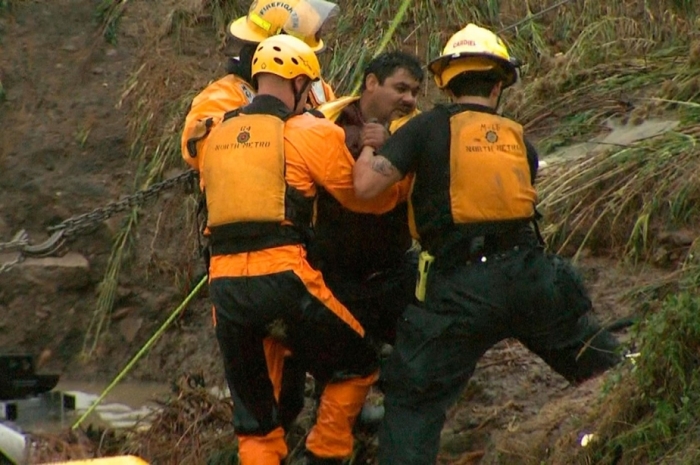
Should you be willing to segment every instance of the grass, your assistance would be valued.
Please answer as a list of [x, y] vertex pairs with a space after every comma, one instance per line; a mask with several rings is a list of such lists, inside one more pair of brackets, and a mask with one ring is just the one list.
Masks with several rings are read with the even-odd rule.
[[26, 3], [28, 1], [26, 0], [0, 0], [0, 15], [12, 12], [13, 8], [22, 3]]
[[95, 17], [101, 28], [102, 35], [107, 42], [111, 44], [116, 44], [117, 40], [119, 23], [129, 0], [100, 0], [98, 5], [97, 5]]
[[697, 464], [700, 460], [700, 422], [697, 417], [700, 412], [700, 296], [693, 290], [668, 297], [659, 312], [651, 314], [638, 328], [638, 349], [640, 353], [631, 369], [623, 367], [618, 373], [605, 402], [604, 411], [595, 413], [600, 416], [596, 433], [599, 438], [587, 448], [576, 454], [577, 460], [570, 463], [624, 464], [647, 463]]
[[655, 138], [612, 150], [606, 150], [577, 164], [565, 165], [543, 181], [540, 191], [542, 197], [541, 208], [551, 220], [547, 229], [551, 243], [561, 251], [574, 242], [577, 254], [588, 247], [613, 253], [619, 252], [636, 260], [649, 258], [654, 249], [654, 234], [662, 231], [678, 229], [692, 223], [697, 210], [696, 201], [700, 200], [700, 187], [695, 172], [700, 166], [700, 151], [696, 145], [700, 130], [700, 124], [693, 124]]
[[[192, 86], [195, 76], [187, 67], [173, 67], [169, 57], [159, 53], [152, 53], [164, 39], [186, 28], [192, 28], [197, 24], [202, 11], [188, 11], [175, 9], [154, 30], [153, 36], [146, 39], [148, 43], [141, 64], [124, 84], [124, 90], [118, 106], [127, 107], [131, 114], [128, 127], [131, 138], [130, 154], [137, 166], [133, 182], [134, 191], [145, 189], [162, 178], [166, 170], [179, 165], [180, 158], [179, 132], [188, 105], [194, 96], [193, 92], [185, 89]], [[127, 216], [115, 238], [105, 274], [100, 282], [96, 307], [86, 333], [83, 346], [83, 359], [88, 360], [96, 353], [101, 337], [108, 328], [121, 273], [129, 268], [134, 248], [138, 245], [134, 238], [138, 231], [142, 212], [141, 208], [134, 208]], [[103, 23], [115, 24], [127, 5], [126, 0], [110, 1], [105, 0], [100, 4], [101, 12], [109, 12], [103, 19]], [[192, 219], [187, 217], [173, 219], [179, 224], [188, 224]], [[174, 279], [185, 282], [180, 275]]]

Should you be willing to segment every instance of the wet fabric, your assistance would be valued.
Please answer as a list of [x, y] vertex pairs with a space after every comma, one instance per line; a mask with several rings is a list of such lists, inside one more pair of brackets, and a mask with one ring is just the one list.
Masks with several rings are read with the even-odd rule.
[[[451, 174], [450, 170], [451, 144], [451, 130], [450, 119], [461, 112], [481, 112], [485, 118], [495, 116], [495, 110], [480, 105], [464, 104], [451, 104], [449, 105], [436, 105], [432, 110], [419, 114], [405, 124], [390, 137], [378, 153], [385, 157], [404, 175], [416, 174], [409, 200], [412, 210], [411, 215], [416, 225], [415, 231], [423, 248], [432, 252], [435, 242], [442, 239], [438, 236], [443, 235], [455, 225], [451, 207], [453, 202], [450, 196]], [[524, 138], [523, 143], [529, 169], [530, 181], [534, 185], [537, 172], [538, 156], [533, 146]], [[463, 187], [466, 189], [472, 185], [467, 182]], [[497, 227], [499, 222], [494, 222]]]
[[[417, 258], [415, 252], [408, 252], [412, 244], [412, 238], [408, 227], [407, 202], [402, 202], [392, 211], [380, 215], [355, 213], [345, 208], [328, 192], [320, 190], [317, 202], [315, 219], [314, 264], [320, 268], [330, 289], [349, 309], [378, 344], [382, 342], [393, 343], [397, 318], [406, 306], [413, 301]], [[335, 116], [335, 122], [345, 132], [345, 144], [355, 159], [360, 155], [362, 148], [360, 133], [364, 124], [358, 99], [345, 99], [344, 105]], [[401, 181], [407, 193], [411, 179]], [[338, 111], [334, 106], [328, 105], [328, 110]]]
[[[337, 275], [341, 274], [349, 280], [362, 282], [372, 274], [398, 268], [406, 252], [411, 246], [412, 242], [407, 219], [407, 202], [402, 202], [392, 211], [379, 215], [357, 213], [344, 208], [333, 196], [324, 190], [320, 190], [317, 202], [315, 220], [315, 239], [314, 250], [318, 264], [325, 273]], [[344, 129], [345, 143], [353, 157], [357, 159], [362, 149], [360, 134], [364, 124], [360, 111], [358, 100], [345, 106], [336, 120], [336, 124]], [[411, 180], [406, 180], [399, 185], [405, 193], [409, 187], [404, 185]]]
[[350, 310], [353, 315], [361, 324], [371, 338], [373, 343], [380, 346], [384, 343], [393, 344], [396, 336], [396, 325], [399, 317], [408, 305], [415, 302], [414, 292], [417, 275], [417, 250], [410, 250], [403, 253], [394, 265], [374, 275], [363, 278], [358, 278], [339, 272], [324, 272], [324, 278], [329, 288], [338, 299]]
[[[291, 416], [298, 413], [298, 396], [283, 397], [285, 391], [291, 394], [302, 392], [304, 380], [299, 373], [310, 372], [324, 387], [318, 418], [306, 447], [319, 457], [345, 457], [352, 449], [352, 427], [369, 388], [376, 378], [377, 360], [375, 351], [364, 337], [364, 329], [326, 287], [320, 273], [309, 266], [302, 248], [294, 245], [264, 252], [213, 257], [210, 293], [216, 312], [216, 333], [223, 359], [226, 376], [234, 403], [234, 427], [238, 435], [245, 437], [250, 450], [264, 450], [266, 454], [283, 457], [286, 453], [284, 438], [275, 432], [289, 424]], [[295, 368], [287, 372], [284, 365], [291, 359]], [[339, 373], [343, 374], [341, 381], [332, 381]], [[242, 452], [243, 465], [248, 465]]]
[[569, 262], [532, 244], [487, 256], [484, 260], [430, 271], [425, 306], [410, 306], [399, 320], [396, 345], [383, 370], [386, 416], [380, 431], [379, 464], [384, 465], [426, 465], [435, 463], [447, 409], [455, 402], [473, 373], [479, 358], [496, 343], [506, 338], [516, 338], [570, 382], [580, 382], [616, 364], [619, 360], [617, 339], [597, 323], [590, 313], [591, 301], [580, 276]]

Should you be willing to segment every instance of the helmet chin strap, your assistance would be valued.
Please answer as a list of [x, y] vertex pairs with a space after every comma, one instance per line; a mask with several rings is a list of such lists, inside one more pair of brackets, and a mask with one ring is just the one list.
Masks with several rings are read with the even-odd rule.
[[500, 107], [501, 102], [503, 95], [503, 90], [501, 90], [497, 99], [495, 109], [493, 110], [497, 111]]
[[294, 86], [294, 81], [291, 81], [292, 88], [294, 95], [294, 104], [293, 111], [296, 112], [298, 106], [301, 100], [303, 94], [310, 85], [312, 81], [307, 77], [307, 79], [305, 83], [301, 88], [299, 91], [295, 91]]

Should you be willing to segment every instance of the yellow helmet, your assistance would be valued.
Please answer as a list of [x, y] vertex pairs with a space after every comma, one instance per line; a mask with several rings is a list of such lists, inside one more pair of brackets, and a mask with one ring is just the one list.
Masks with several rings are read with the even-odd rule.
[[255, 77], [258, 73], [271, 73], [289, 80], [302, 75], [314, 81], [320, 78], [321, 70], [317, 56], [307, 44], [301, 40], [289, 35], [277, 35], [262, 41], [258, 46], [253, 56], [251, 77]]
[[471, 23], [450, 37], [441, 55], [430, 63], [428, 67], [434, 76], [435, 81], [439, 88], [445, 88], [452, 79], [463, 72], [498, 70], [503, 73], [503, 88], [509, 87], [517, 81], [518, 75], [517, 70], [519, 63], [517, 59], [511, 57], [504, 42], [495, 33]]
[[280, 34], [287, 34], [298, 38], [305, 42], [315, 53], [324, 49], [325, 45], [320, 38], [321, 29], [327, 21], [338, 13], [339, 7], [334, 3], [323, 0], [254, 0], [250, 7], [247, 15], [231, 22], [228, 27], [228, 31], [231, 36], [245, 42], [259, 43], [265, 39]]

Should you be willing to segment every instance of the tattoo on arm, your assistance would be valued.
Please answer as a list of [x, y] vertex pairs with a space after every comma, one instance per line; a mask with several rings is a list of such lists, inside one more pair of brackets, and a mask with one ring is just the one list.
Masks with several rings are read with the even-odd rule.
[[396, 169], [388, 159], [380, 155], [373, 157], [371, 164], [372, 169], [376, 172], [388, 177], [393, 175]]

